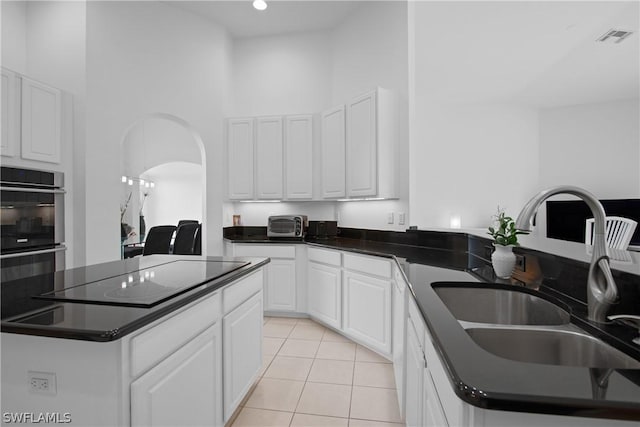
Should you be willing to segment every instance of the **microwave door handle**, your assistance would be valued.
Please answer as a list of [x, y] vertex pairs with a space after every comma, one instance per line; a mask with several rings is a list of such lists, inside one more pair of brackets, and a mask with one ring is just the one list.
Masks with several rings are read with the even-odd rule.
[[10, 187], [2, 186], [0, 189], [2, 191], [26, 192], [35, 193], [45, 193], [60, 194], [64, 194], [67, 192], [61, 189], [34, 188], [30, 188]]

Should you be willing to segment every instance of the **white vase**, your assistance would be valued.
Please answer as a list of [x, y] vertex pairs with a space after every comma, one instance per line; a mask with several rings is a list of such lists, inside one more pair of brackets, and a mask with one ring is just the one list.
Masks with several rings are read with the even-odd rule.
[[492, 263], [496, 276], [503, 279], [507, 279], [510, 278], [514, 269], [516, 261], [516, 257], [512, 250], [513, 246], [512, 245], [506, 246], [494, 244], [495, 249], [491, 256]]

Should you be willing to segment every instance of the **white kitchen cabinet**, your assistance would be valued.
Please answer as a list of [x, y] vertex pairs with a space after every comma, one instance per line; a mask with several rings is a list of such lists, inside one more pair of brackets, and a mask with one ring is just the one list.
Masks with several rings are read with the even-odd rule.
[[411, 322], [407, 322], [406, 369], [405, 396], [405, 419], [407, 427], [414, 427], [423, 426], [423, 409], [424, 401], [423, 397], [424, 389], [423, 383], [425, 366], [424, 354], [419, 341], [418, 336]]
[[60, 90], [46, 85], [23, 76], [21, 91], [21, 158], [53, 163], [60, 163], [61, 159], [62, 133], [62, 94]]
[[203, 332], [136, 380], [131, 385], [131, 426], [183, 426], [222, 425], [222, 414], [220, 402], [222, 400], [221, 373], [221, 337], [220, 324], [218, 323]]
[[322, 198], [327, 199], [346, 197], [346, 186], [345, 167], [346, 163], [345, 132], [345, 107], [342, 105], [322, 112], [321, 157]]
[[423, 407], [422, 422], [425, 427], [448, 427], [449, 425], [440, 402], [439, 397], [434, 384], [428, 368], [423, 368], [423, 376], [422, 380], [423, 384]]
[[311, 316], [321, 321], [334, 328], [341, 329], [342, 325], [342, 285], [341, 268], [314, 262], [309, 262], [308, 267], [308, 311]]
[[262, 334], [263, 316], [262, 293], [260, 291], [232, 311], [223, 318], [223, 362], [224, 406], [224, 421], [227, 422], [250, 389], [258, 375], [262, 365]]
[[399, 406], [401, 414], [404, 414], [404, 392], [405, 370], [406, 316], [406, 305], [407, 285], [400, 268], [396, 265], [394, 268], [393, 292], [392, 297], [393, 302], [392, 315], [392, 358], [394, 370], [394, 375]]
[[1, 132], [0, 155], [12, 157], [16, 154], [19, 143], [20, 130], [19, 97], [20, 93], [19, 80], [17, 74], [10, 70], [3, 68], [1, 70], [1, 79], [2, 83], [1, 92]]
[[396, 197], [396, 150], [398, 134], [397, 130], [396, 109], [394, 105], [394, 99], [390, 91], [379, 89], [364, 94], [350, 101], [346, 107], [346, 197], [374, 197], [391, 198]]
[[254, 198], [254, 118], [235, 118], [227, 120], [227, 176], [228, 198], [231, 200], [245, 200]]
[[301, 199], [312, 199], [313, 195], [313, 115], [297, 115], [285, 117], [285, 165], [286, 199], [292, 200]]
[[265, 300], [264, 309], [268, 314], [272, 314], [280, 312], [296, 312], [298, 308], [297, 303], [298, 286], [300, 286], [296, 277], [297, 273], [296, 256], [296, 245], [268, 244], [243, 244], [235, 243], [230, 249], [233, 251], [225, 253], [227, 256], [246, 257], [261, 257], [270, 258], [271, 262], [266, 267], [266, 276], [264, 284], [264, 298]]
[[391, 281], [349, 271], [344, 271], [343, 302], [343, 329], [346, 334], [358, 340], [369, 347], [389, 357], [391, 356]]
[[281, 117], [261, 117], [256, 120], [256, 177], [257, 199], [283, 199], [283, 122]]
[[295, 259], [281, 259], [273, 258], [269, 264], [267, 270], [267, 281], [265, 311], [296, 311], [296, 263]]

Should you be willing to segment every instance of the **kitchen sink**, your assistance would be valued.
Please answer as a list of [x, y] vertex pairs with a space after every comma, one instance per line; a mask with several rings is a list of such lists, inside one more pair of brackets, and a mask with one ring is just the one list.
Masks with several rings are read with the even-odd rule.
[[524, 362], [556, 365], [611, 369], [640, 369], [640, 362], [636, 360], [598, 339], [584, 333], [573, 327], [564, 330], [556, 329], [528, 328], [530, 329], [509, 328], [472, 327], [465, 330], [475, 343], [487, 351], [504, 358]]
[[568, 324], [570, 320], [570, 315], [567, 311], [555, 304], [544, 299], [528, 293], [512, 290], [477, 287], [459, 287], [435, 286], [434, 290], [457, 320], [469, 322], [509, 325], [559, 325]]

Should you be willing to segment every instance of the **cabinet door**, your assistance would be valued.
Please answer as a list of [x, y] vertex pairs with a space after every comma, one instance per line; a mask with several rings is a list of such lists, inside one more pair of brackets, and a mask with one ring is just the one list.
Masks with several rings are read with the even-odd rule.
[[346, 174], [347, 196], [352, 197], [375, 196], [377, 192], [377, 123], [376, 92], [373, 91], [358, 97], [347, 105], [346, 124]]
[[313, 119], [311, 115], [301, 115], [297, 116], [290, 116], [285, 119], [285, 140], [286, 152], [285, 156], [286, 174], [286, 199], [311, 199], [313, 196], [313, 165], [312, 161], [313, 149], [313, 134], [312, 129]]
[[423, 426], [423, 422], [422, 418], [423, 412], [423, 372], [425, 368], [425, 363], [422, 350], [415, 332], [410, 322], [407, 322], [406, 374], [405, 391], [405, 419], [407, 427], [412, 427]]
[[344, 312], [343, 329], [345, 333], [359, 340], [376, 350], [391, 357], [391, 282], [356, 273], [345, 271], [343, 293]]
[[220, 324], [218, 323], [199, 335], [131, 384], [131, 426], [187, 426], [222, 425], [222, 396], [221, 337]]
[[441, 404], [434, 384], [428, 369], [424, 368], [423, 373], [423, 421], [425, 427], [448, 427], [448, 423]]
[[341, 328], [341, 269], [311, 262], [308, 265], [308, 306], [309, 314], [337, 329]]
[[61, 91], [22, 76], [21, 156], [25, 159], [56, 163], [60, 163], [61, 157]]
[[256, 126], [256, 170], [257, 174], [256, 178], [257, 194], [257, 199], [282, 199], [283, 195], [283, 142], [282, 117], [264, 117], [257, 119]]
[[2, 82], [1, 93], [1, 134], [0, 155], [5, 156], [14, 156], [19, 142], [19, 137], [20, 115], [18, 114], [19, 102], [19, 88], [17, 75], [12, 71], [2, 68], [1, 78]]
[[259, 292], [223, 318], [224, 392], [224, 422], [228, 420], [248, 392], [258, 375], [262, 364], [262, 334], [263, 316], [262, 293]]
[[401, 274], [396, 269], [394, 282], [392, 283], [393, 295], [392, 349], [392, 356], [399, 407], [403, 414], [404, 402], [404, 388], [405, 368], [404, 364], [405, 358], [405, 346], [406, 304], [405, 295], [406, 286]]
[[265, 301], [265, 310], [270, 311], [296, 311], [296, 275], [295, 260], [291, 259], [271, 259], [271, 261], [267, 266], [267, 277]]
[[253, 118], [241, 118], [227, 120], [227, 161], [228, 195], [229, 199], [235, 200], [252, 199], [254, 196], [254, 139]]
[[346, 196], [345, 185], [345, 166], [346, 162], [345, 135], [345, 106], [339, 106], [322, 113], [322, 139], [321, 148], [322, 156], [321, 160], [322, 182], [322, 198], [338, 198]]

